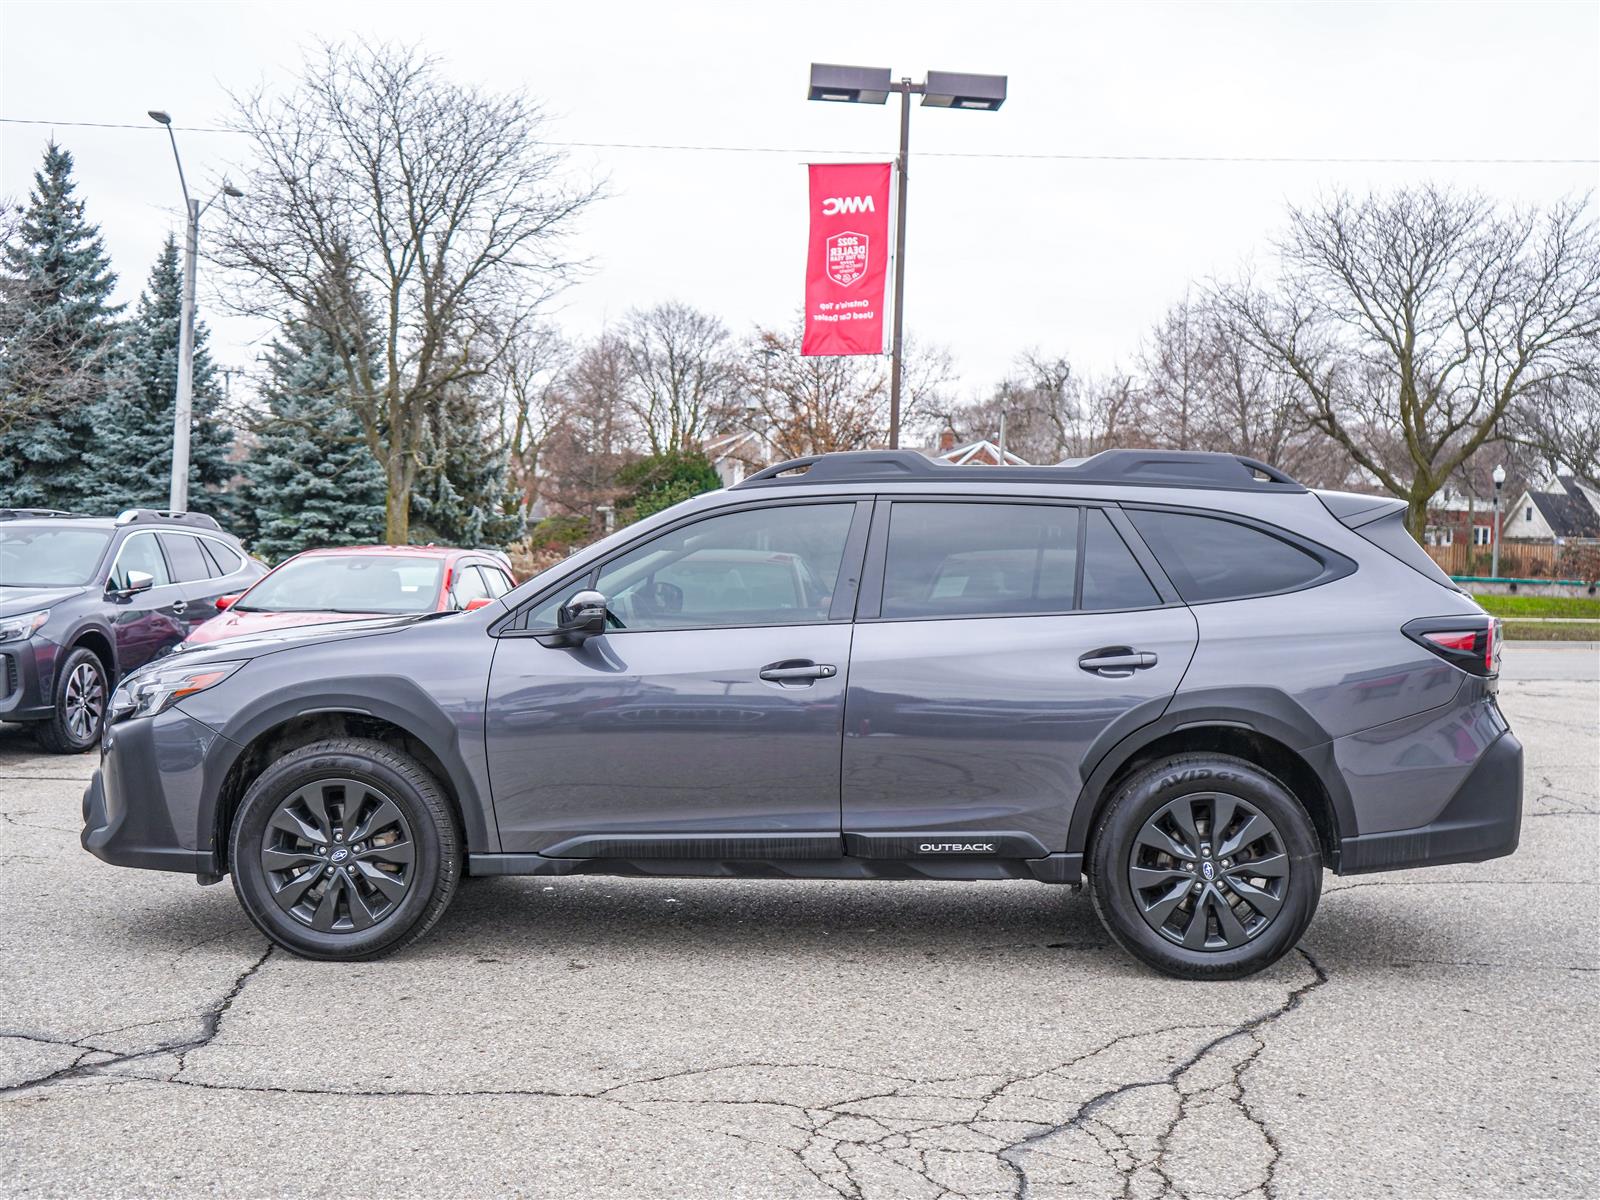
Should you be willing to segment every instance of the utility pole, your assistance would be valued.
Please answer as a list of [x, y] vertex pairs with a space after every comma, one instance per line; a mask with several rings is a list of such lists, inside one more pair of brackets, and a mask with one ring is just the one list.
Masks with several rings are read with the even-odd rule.
[[897, 185], [895, 249], [894, 253], [893, 312], [891, 343], [891, 377], [889, 427], [889, 445], [891, 449], [899, 447], [901, 396], [903, 372], [903, 302], [904, 292], [910, 106], [912, 94], [924, 92], [923, 86], [914, 84], [909, 77], [903, 77], [893, 88], [900, 93], [901, 101], [896, 181]]
[[175, 512], [187, 511], [193, 388], [194, 322], [198, 229], [200, 214], [199, 202], [189, 198], [185, 191], [186, 223], [179, 345], [173, 441], [173, 455], [169, 494], [169, 509]]
[[1501, 507], [1503, 486], [1506, 478], [1506, 472], [1503, 464], [1497, 464], [1492, 473], [1494, 489], [1494, 505], [1493, 524], [1491, 533], [1492, 541], [1492, 554], [1491, 577], [1499, 579], [1499, 566], [1501, 531]]
[[[189, 195], [170, 115], [162, 110], [149, 110], [148, 115], [168, 132], [184, 198], [186, 221], [174, 422], [172, 467], [169, 490], [169, 509], [174, 512], [187, 512], [193, 396], [195, 298], [199, 225], [202, 214], [215, 201], [216, 195], [203, 206]], [[242, 198], [241, 191], [225, 182], [217, 194]]]

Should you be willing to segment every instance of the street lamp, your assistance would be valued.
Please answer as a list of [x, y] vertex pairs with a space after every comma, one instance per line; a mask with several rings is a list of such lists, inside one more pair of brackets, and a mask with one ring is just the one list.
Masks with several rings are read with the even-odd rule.
[[1007, 76], [928, 71], [923, 83], [914, 83], [909, 76], [893, 82], [890, 69], [812, 63], [808, 99], [817, 101], [884, 104], [890, 91], [900, 94], [899, 151], [896, 163], [897, 186], [889, 441], [891, 449], [898, 447], [903, 361], [903, 307], [910, 98], [913, 94], [923, 95], [923, 106], [995, 112], [1006, 100]]
[[1500, 517], [1503, 485], [1506, 479], [1506, 471], [1503, 464], [1497, 464], [1492, 473], [1494, 488], [1494, 516], [1492, 534], [1492, 553], [1491, 576], [1499, 579], [1499, 566], [1501, 527]]
[[148, 110], [147, 115], [168, 131], [184, 197], [186, 214], [185, 256], [180, 318], [180, 338], [175, 407], [172, 468], [169, 493], [169, 508], [176, 513], [186, 511], [188, 503], [188, 483], [192, 413], [194, 350], [194, 321], [197, 247], [200, 217], [221, 194], [236, 198], [244, 196], [240, 190], [225, 182], [214, 197], [203, 205], [190, 197], [169, 114], [161, 110]]

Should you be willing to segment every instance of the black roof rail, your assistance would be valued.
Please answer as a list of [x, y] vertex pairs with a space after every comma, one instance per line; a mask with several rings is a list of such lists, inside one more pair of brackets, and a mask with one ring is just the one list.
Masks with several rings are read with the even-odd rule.
[[0, 508], [0, 520], [35, 518], [46, 517], [52, 518], [75, 517], [79, 515], [62, 510], [39, 508]]
[[121, 525], [156, 522], [178, 524], [221, 531], [221, 527], [215, 518], [205, 514], [164, 510], [134, 508], [121, 511], [116, 518], [116, 524]]
[[791, 484], [843, 483], [948, 482], [1091, 484], [1233, 490], [1305, 491], [1302, 484], [1278, 469], [1250, 458], [1219, 452], [1160, 450], [1110, 449], [1084, 459], [1070, 459], [1053, 466], [954, 465], [911, 450], [882, 450], [841, 452], [796, 458], [764, 468], [735, 485], [734, 489]]

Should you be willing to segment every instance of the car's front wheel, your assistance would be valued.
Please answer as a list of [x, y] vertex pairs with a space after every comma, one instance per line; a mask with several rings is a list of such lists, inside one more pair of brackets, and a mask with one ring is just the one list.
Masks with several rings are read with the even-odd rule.
[[1098, 915], [1117, 942], [1141, 960], [1168, 974], [1194, 979], [1232, 979], [1255, 973], [1278, 960], [1294, 946], [1313, 917], [1320, 896], [1322, 863], [1316, 832], [1303, 806], [1276, 777], [1245, 760], [1222, 754], [1182, 754], [1141, 768], [1120, 785], [1098, 820], [1090, 858], [1091, 891]]
[[110, 691], [106, 668], [97, 655], [89, 648], [79, 647], [70, 651], [59, 664], [56, 674], [51, 716], [34, 724], [35, 739], [45, 751], [64, 754], [83, 753], [97, 744], [104, 724]]
[[438, 781], [413, 758], [382, 742], [341, 738], [312, 744], [285, 755], [260, 775], [248, 789], [234, 819], [228, 850], [235, 891], [249, 918], [276, 943], [303, 957], [332, 960], [368, 959], [390, 953], [420, 938], [436, 923], [451, 900], [462, 871], [462, 845], [453, 813]]

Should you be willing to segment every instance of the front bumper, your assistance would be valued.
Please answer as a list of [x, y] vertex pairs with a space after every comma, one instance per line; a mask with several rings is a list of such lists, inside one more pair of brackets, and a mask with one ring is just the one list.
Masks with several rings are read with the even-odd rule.
[[212, 875], [217, 871], [218, 857], [212, 826], [206, 775], [211, 752], [222, 739], [213, 730], [175, 709], [151, 718], [137, 718], [109, 727], [102, 741], [102, 759], [82, 799], [84, 827], [80, 840], [85, 850], [114, 865]]
[[1509, 855], [1519, 846], [1523, 782], [1523, 746], [1508, 730], [1492, 742], [1434, 820], [1420, 827], [1372, 833], [1341, 839], [1337, 871], [1341, 875], [1480, 861]]
[[55, 665], [61, 650], [59, 646], [41, 637], [0, 644], [0, 720], [21, 721], [44, 719], [54, 714], [51, 696], [53, 689]]

